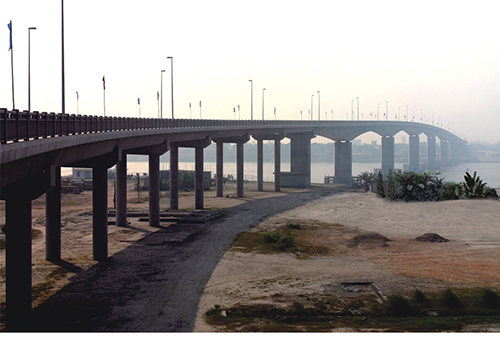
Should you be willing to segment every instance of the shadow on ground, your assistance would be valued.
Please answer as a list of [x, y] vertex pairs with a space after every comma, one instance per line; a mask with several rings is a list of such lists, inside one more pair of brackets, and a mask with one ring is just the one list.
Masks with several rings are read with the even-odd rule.
[[[287, 194], [275, 197], [251, 200], [241, 205], [225, 210], [226, 216], [220, 220], [203, 224], [179, 224], [168, 227], [152, 234], [110, 257], [86, 271], [79, 271], [69, 284], [36, 308], [33, 313], [33, 331], [57, 331], [80, 332], [100, 331], [131, 332], [173, 332], [192, 331], [197, 314], [199, 301], [214, 270], [239, 233], [253, 228], [266, 218], [336, 192], [334, 189], [319, 188], [304, 192]], [[189, 233], [183, 242], [169, 240], [179, 230]]]

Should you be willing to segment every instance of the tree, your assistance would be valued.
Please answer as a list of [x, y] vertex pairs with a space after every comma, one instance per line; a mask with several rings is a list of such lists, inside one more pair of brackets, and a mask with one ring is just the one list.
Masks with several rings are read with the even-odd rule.
[[387, 182], [387, 186], [386, 195], [387, 197], [391, 197], [396, 192], [394, 175], [391, 169], [389, 169], [388, 179]]
[[385, 197], [384, 185], [382, 173], [380, 170], [377, 175], [377, 192], [376, 190], [377, 195], [383, 198]]

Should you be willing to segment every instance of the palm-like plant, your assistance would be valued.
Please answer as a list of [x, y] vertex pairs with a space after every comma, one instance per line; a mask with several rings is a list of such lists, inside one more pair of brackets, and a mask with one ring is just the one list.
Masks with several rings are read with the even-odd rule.
[[465, 181], [464, 188], [465, 196], [468, 198], [472, 198], [483, 197], [483, 192], [486, 185], [486, 183], [483, 183], [482, 179], [479, 178], [479, 176], [476, 176], [476, 172], [475, 170], [473, 176], [471, 176], [467, 171], [464, 177]]
[[367, 172], [362, 172], [359, 176], [360, 180], [361, 179], [365, 192], [369, 190], [369, 183], [373, 181], [374, 180], [374, 176], [373, 173], [369, 172], [365, 171]]

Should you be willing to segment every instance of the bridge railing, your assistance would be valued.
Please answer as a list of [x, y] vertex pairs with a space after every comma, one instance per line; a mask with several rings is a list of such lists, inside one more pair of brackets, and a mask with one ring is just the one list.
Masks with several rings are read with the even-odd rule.
[[167, 128], [199, 128], [222, 127], [252, 127], [257, 128], [265, 126], [295, 126], [311, 124], [316, 125], [318, 121], [274, 120], [214, 120], [192, 119], [168, 119], [94, 116], [67, 114], [60, 114], [34, 111], [34, 112], [14, 110], [0, 109], [0, 143], [5, 144], [9, 142], [29, 141], [41, 138], [58, 137], [70, 135], [106, 132]]

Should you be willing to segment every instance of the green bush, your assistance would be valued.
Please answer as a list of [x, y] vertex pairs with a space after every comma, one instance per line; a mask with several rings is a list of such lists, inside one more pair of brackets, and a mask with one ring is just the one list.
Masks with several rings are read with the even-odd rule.
[[401, 295], [393, 295], [388, 297], [388, 301], [387, 314], [394, 317], [405, 317], [414, 315], [416, 313], [415, 309], [411, 305], [408, 299]]
[[446, 290], [441, 299], [440, 304], [444, 307], [450, 309], [459, 309], [463, 307], [464, 306], [462, 302], [459, 298], [454, 292], [449, 289], [447, 290]]
[[499, 197], [495, 189], [490, 187], [485, 186], [483, 192], [483, 197], [485, 198], [497, 200], [499, 199]]
[[483, 292], [481, 299], [482, 304], [486, 307], [494, 309], [496, 309], [500, 308], [500, 295], [492, 289], [486, 288]]
[[463, 184], [462, 182], [458, 182], [450, 181], [451, 182], [446, 182], [443, 184], [442, 199], [445, 200], [456, 200], [462, 198], [463, 198], [464, 192], [463, 188]]
[[476, 172], [475, 170], [473, 176], [471, 176], [467, 171], [464, 177], [465, 182], [464, 187], [465, 196], [468, 198], [479, 198], [483, 197], [483, 192], [484, 188], [486, 185], [479, 176], [476, 176]]
[[277, 231], [269, 231], [271, 232], [260, 233], [266, 243], [277, 243], [279, 240], [281, 236], [281, 234]]
[[416, 289], [414, 293], [414, 300], [415, 302], [420, 304], [427, 303], [428, 301], [427, 297], [425, 295], [421, 290], [417, 289]]

